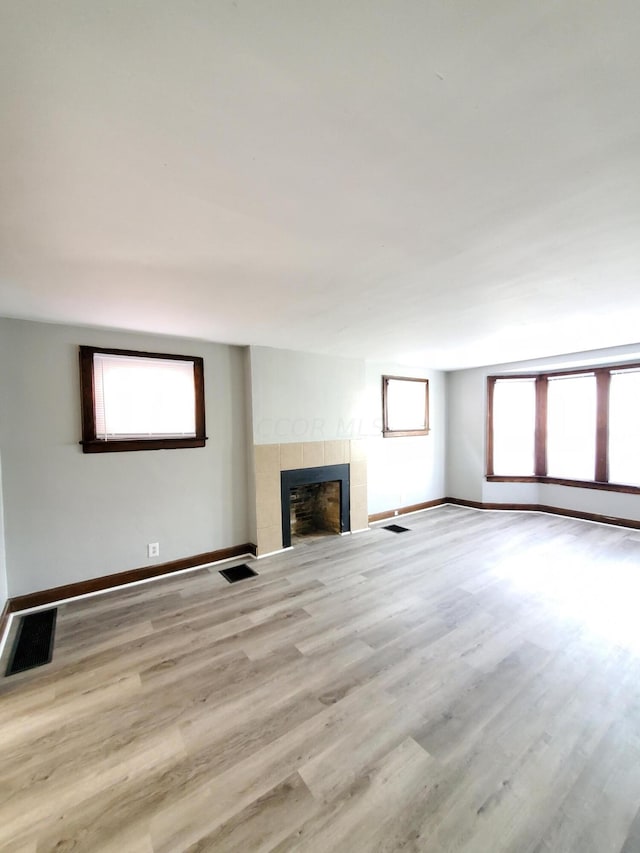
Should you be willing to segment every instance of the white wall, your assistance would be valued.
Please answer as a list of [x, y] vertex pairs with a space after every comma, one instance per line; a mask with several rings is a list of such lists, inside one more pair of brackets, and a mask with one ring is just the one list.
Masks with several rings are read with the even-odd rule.
[[[197, 341], [0, 319], [0, 448], [4, 496], [6, 560], [9, 592], [12, 596], [247, 542], [246, 422], [242, 349]], [[207, 431], [209, 439], [205, 448], [98, 454], [81, 453], [78, 348], [80, 344], [194, 355], [204, 357]], [[147, 560], [147, 542], [160, 542], [160, 560]]]
[[640, 495], [635, 495], [551, 484], [486, 482], [486, 379], [488, 375], [509, 372], [525, 372], [533, 370], [573, 369], [591, 364], [623, 362], [631, 358], [637, 359], [637, 347], [620, 347], [539, 360], [489, 366], [484, 368], [447, 373], [449, 416], [447, 451], [447, 494], [451, 497], [488, 503], [532, 503], [627, 519], [640, 520]]
[[261, 347], [250, 347], [253, 408], [253, 435], [255, 444], [266, 444], [321, 441], [351, 438], [358, 438], [362, 430], [364, 402], [365, 366], [364, 361]]
[[[445, 497], [446, 396], [445, 374], [422, 367], [410, 367], [389, 362], [368, 361], [366, 365], [366, 411], [364, 432], [367, 436], [368, 466], [368, 493], [369, 513], [372, 514]], [[382, 438], [382, 375], [412, 376], [429, 379], [429, 407], [430, 433], [425, 436]]]

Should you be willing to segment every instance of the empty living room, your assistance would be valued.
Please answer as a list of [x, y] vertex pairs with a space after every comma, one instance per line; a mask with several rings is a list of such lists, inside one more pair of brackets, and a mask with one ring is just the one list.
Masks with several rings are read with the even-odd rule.
[[640, 853], [640, 5], [629, 0], [511, 0], [3, 0], [0, 8], [0, 853]]

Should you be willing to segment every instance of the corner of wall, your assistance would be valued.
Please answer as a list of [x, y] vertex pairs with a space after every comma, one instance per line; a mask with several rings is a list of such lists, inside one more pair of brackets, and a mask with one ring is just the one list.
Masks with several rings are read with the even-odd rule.
[[2, 466], [0, 457], [0, 611], [1, 613], [8, 598], [8, 582], [6, 562], [5, 542], [4, 531], [4, 513], [2, 483]]
[[253, 544], [257, 544], [256, 490], [254, 447], [254, 421], [252, 367], [252, 355], [250, 346], [243, 349], [245, 389], [246, 435], [247, 485], [247, 518], [249, 539]]
[[448, 372], [446, 376], [446, 406], [447, 410], [446, 419], [447, 439], [445, 451], [446, 468], [445, 477], [446, 496], [466, 500], [483, 501], [485, 424], [485, 414], [484, 373], [481, 368]]

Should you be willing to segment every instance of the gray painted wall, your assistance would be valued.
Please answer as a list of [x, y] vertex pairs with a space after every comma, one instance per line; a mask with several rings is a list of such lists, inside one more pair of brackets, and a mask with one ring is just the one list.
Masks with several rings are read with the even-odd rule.
[[257, 544], [258, 540], [257, 527], [256, 499], [255, 464], [253, 441], [253, 392], [251, 362], [251, 350], [246, 346], [243, 350], [243, 371], [244, 379], [246, 438], [245, 442], [247, 489], [247, 517], [248, 541]]
[[640, 520], [640, 495], [636, 495], [547, 484], [525, 483], [489, 483], [485, 481], [486, 429], [486, 377], [492, 374], [508, 372], [525, 372], [536, 369], [571, 369], [596, 363], [611, 363], [637, 357], [637, 347], [620, 347], [565, 356], [561, 359], [547, 359], [490, 366], [484, 368], [447, 373], [449, 409], [449, 421], [446, 456], [447, 460], [447, 494], [452, 497], [483, 502], [541, 504], [583, 512]]
[[365, 384], [365, 364], [362, 360], [341, 358], [262, 347], [250, 347], [253, 406], [253, 432], [255, 444], [306, 442], [354, 438], [360, 437], [363, 427]]
[[2, 486], [2, 461], [0, 456], [0, 611], [1, 613], [8, 597], [8, 586], [6, 568], [5, 546], [4, 525], [4, 512]]
[[447, 399], [448, 403], [446, 457], [446, 496], [475, 501], [482, 501], [485, 451], [484, 446], [486, 408], [484, 371], [467, 370], [447, 374]]
[[[8, 587], [11, 596], [247, 542], [246, 404], [244, 391], [243, 354], [240, 348], [196, 341], [0, 319], [0, 446], [5, 516], [5, 538]], [[85, 455], [80, 449], [80, 414], [77, 347], [81, 344], [203, 356], [205, 365], [206, 412], [208, 441], [205, 448]], [[160, 560], [147, 560], [147, 542], [160, 542]]]

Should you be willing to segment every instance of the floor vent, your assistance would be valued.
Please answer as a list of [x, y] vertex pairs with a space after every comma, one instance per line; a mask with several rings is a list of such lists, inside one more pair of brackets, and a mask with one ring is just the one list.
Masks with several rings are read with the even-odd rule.
[[226, 569], [220, 570], [220, 574], [230, 583], [234, 583], [257, 575], [258, 573], [245, 564], [241, 565], [236, 566]]
[[394, 533], [398, 533], [409, 532], [409, 529], [396, 524], [393, 524], [382, 527], [384, 529]]
[[20, 617], [20, 621], [6, 672], [7, 676], [47, 664], [51, 661], [53, 653], [57, 608], [31, 613]]

